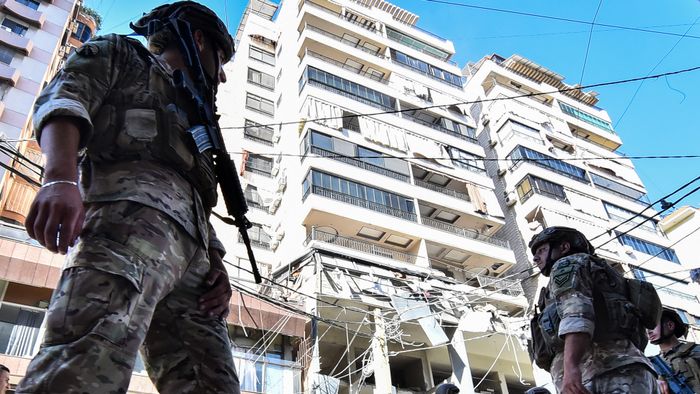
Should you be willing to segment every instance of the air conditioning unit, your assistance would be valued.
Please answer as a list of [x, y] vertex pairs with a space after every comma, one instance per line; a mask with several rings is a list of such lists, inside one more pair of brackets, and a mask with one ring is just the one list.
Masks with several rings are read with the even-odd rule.
[[516, 204], [517, 200], [514, 193], [510, 192], [512, 193], [507, 193], [505, 196], [505, 202], [508, 207], [512, 206]]

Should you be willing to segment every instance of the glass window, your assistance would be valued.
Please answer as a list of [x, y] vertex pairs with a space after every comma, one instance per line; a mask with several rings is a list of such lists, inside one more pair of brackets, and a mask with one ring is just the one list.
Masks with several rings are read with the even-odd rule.
[[681, 264], [674, 250], [670, 248], [666, 248], [656, 244], [631, 236], [627, 234], [617, 233], [619, 241], [623, 244], [631, 247], [637, 251], [651, 256], [655, 256], [668, 261], [678, 264]]
[[273, 164], [273, 159], [258, 155], [253, 153], [249, 153], [246, 162], [245, 166], [245, 170], [270, 177], [272, 172]]
[[392, 59], [399, 63], [414, 69], [420, 72], [431, 76], [437, 79], [459, 87], [462, 87], [461, 77], [431, 65], [400, 52], [394, 49], [391, 50]]
[[3, 303], [0, 309], [0, 353], [12, 356], [25, 357], [31, 357], [35, 354], [34, 350], [38, 340], [40, 328], [44, 318], [44, 311], [13, 304]]
[[369, 149], [360, 146], [357, 147], [357, 152], [359, 159], [363, 161], [380, 167], [384, 167], [384, 158], [382, 157], [382, 153]]
[[24, 36], [28, 29], [28, 27], [7, 18], [2, 21], [1, 27], [5, 30], [12, 33], [22, 36]]
[[392, 40], [401, 43], [419, 51], [444, 61], [450, 58], [450, 54], [419, 40], [409, 36], [397, 30], [395, 30], [387, 26], [386, 28], [387, 36]]
[[275, 54], [264, 50], [254, 46], [250, 46], [249, 51], [249, 57], [251, 58], [273, 66], [275, 65]]
[[526, 200], [534, 193], [542, 195], [564, 202], [568, 203], [568, 201], [564, 188], [560, 185], [535, 176], [526, 176], [516, 187], [516, 188], [522, 203]]
[[16, 2], [24, 5], [34, 10], [38, 10], [39, 6], [40, 5], [38, 1], [32, 0], [16, 0]]
[[92, 31], [89, 26], [81, 22], [77, 22], [78, 26], [75, 32], [72, 33], [72, 37], [77, 38], [80, 42], [84, 43], [88, 41], [92, 36]]
[[273, 101], [265, 99], [254, 94], [248, 93], [246, 99], [246, 106], [247, 108], [261, 112], [271, 116], [274, 115], [274, 105]]
[[254, 69], [248, 68], [248, 82], [264, 87], [268, 89], [274, 90], [275, 86], [275, 80], [273, 76], [259, 71]]
[[571, 116], [609, 132], [614, 134], [613, 127], [611, 123], [603, 119], [583, 111], [577, 108], [565, 103], [560, 101], [559, 104], [562, 111], [567, 114]]
[[14, 51], [6, 46], [0, 45], [0, 62], [6, 64], [6, 65], [10, 65], [14, 57]]
[[[384, 108], [391, 109], [395, 108], [395, 99], [392, 97], [361, 85], [354, 83], [356, 82], [349, 81], [313, 67], [309, 66], [306, 73], [310, 80], [330, 87], [339, 90], [345, 94], [352, 97], [358, 97], [359, 101], [372, 105], [377, 105]], [[368, 103], [364, 100], [370, 101]]]
[[449, 151], [452, 159], [453, 164], [457, 166], [471, 171], [480, 173], [484, 173], [485, 171], [484, 161], [476, 156], [470, 153], [461, 150], [456, 148], [450, 147]]
[[623, 208], [604, 201], [603, 203], [609, 218], [619, 221], [625, 221], [631, 218], [631, 223], [638, 224], [642, 223], [640, 227], [651, 231], [656, 232], [657, 225], [655, 220], [651, 219], [647, 220], [648, 218], [644, 216], [638, 216], [638, 213]]
[[602, 176], [592, 172], [590, 173], [593, 183], [597, 186], [605, 189], [615, 193], [634, 200], [638, 200], [643, 199], [646, 195], [644, 192], [637, 190]]
[[334, 151], [333, 146], [333, 138], [327, 135], [313, 131], [311, 133], [311, 142], [313, 146], [321, 148], [326, 150], [332, 152]]
[[547, 168], [564, 175], [585, 183], [589, 183], [586, 175], [586, 171], [580, 168], [555, 158], [525, 147], [518, 145], [508, 156], [516, 165], [521, 161], [528, 161], [538, 166]]

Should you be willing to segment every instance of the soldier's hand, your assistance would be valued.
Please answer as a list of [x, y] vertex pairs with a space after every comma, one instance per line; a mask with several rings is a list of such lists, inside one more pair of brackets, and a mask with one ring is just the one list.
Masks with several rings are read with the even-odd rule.
[[668, 384], [665, 380], [657, 380], [659, 386], [659, 390], [661, 394], [672, 394], [672, 393]]
[[582, 375], [579, 367], [574, 367], [566, 368], [565, 366], [562, 389], [562, 394], [590, 394], [590, 391], [585, 388], [582, 382]]
[[75, 185], [59, 183], [40, 189], [35, 198], [25, 221], [25, 227], [29, 236], [33, 238], [53, 253], [65, 254], [69, 246], [74, 244], [82, 229], [85, 214], [81, 195], [78, 187]]
[[210, 316], [217, 316], [224, 318], [229, 314], [229, 303], [232, 295], [232, 291], [228, 274], [225, 270], [221, 257], [218, 251], [214, 250], [210, 250], [211, 268], [204, 283], [210, 288], [199, 299], [199, 308], [201, 312]]

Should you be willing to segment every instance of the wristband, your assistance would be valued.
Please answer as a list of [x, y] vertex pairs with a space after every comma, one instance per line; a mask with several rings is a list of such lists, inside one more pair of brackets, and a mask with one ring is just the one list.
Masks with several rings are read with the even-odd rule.
[[70, 184], [68, 185], [78, 186], [78, 183], [74, 181], [62, 180], [55, 180], [57, 181], [52, 181], [42, 185], [41, 188], [45, 188], [58, 184]]

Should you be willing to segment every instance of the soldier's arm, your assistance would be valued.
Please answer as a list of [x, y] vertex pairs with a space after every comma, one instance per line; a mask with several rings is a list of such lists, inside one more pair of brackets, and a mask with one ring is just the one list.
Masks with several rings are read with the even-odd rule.
[[[95, 42], [89, 42], [72, 54], [64, 67], [39, 95], [36, 102], [33, 117], [33, 124], [37, 139], [47, 160], [45, 175], [45, 184], [56, 181], [76, 182], [78, 177], [77, 170], [77, 149], [84, 147], [93, 133], [92, 120], [111, 88], [115, 77], [114, 43], [106, 39], [101, 39]], [[76, 186], [66, 183], [53, 184], [40, 189], [29, 211], [25, 224], [28, 234], [52, 252], [66, 253], [68, 247], [75, 241], [82, 227], [84, 212], [79, 191]]]

